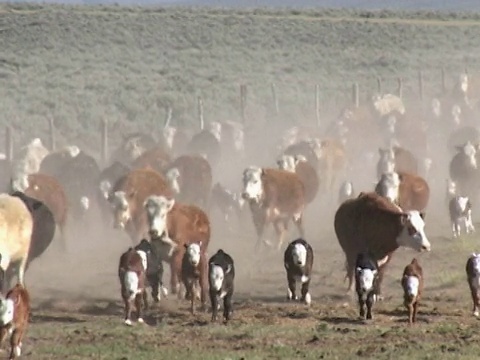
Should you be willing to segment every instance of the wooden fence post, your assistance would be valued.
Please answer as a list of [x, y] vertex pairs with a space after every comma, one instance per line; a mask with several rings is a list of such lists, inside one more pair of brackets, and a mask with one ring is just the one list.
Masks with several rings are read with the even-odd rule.
[[277, 117], [279, 114], [279, 104], [277, 94], [276, 87], [275, 83], [272, 83], [271, 86], [272, 95], [274, 108], [274, 112]]
[[12, 128], [9, 126], [6, 127], [5, 140], [5, 155], [7, 160], [11, 162], [12, 160], [13, 162], [13, 145], [12, 132]]
[[442, 93], [445, 93], [446, 91], [446, 82], [445, 73], [445, 69], [443, 66], [441, 69], [441, 85]]
[[54, 123], [54, 119], [52, 115], [50, 114], [48, 117], [49, 132], [49, 136], [50, 146], [51, 151], [55, 151], [56, 149], [55, 127]]
[[319, 127], [320, 127], [321, 124], [319, 123], [321, 122], [320, 115], [320, 88], [319, 84], [316, 84], [315, 87], [315, 108], [316, 126]]
[[171, 106], [167, 106], [166, 109], [166, 117], [164, 125], [164, 129], [166, 129], [170, 125], [172, 118], [172, 114], [173, 112]]
[[382, 81], [380, 77], [377, 77], [377, 90], [379, 94], [382, 94]]
[[198, 106], [198, 114], [200, 126], [200, 130], [204, 130], [204, 113], [203, 100], [201, 96], [198, 96], [197, 100]]
[[420, 70], [418, 73], [418, 78], [419, 92], [420, 100], [423, 100], [424, 98], [424, 87], [423, 76], [423, 72]]
[[241, 114], [242, 120], [245, 125], [246, 119], [246, 110], [247, 92], [247, 88], [245, 84], [242, 84], [240, 87], [240, 96]]
[[358, 83], [354, 83], [352, 87], [352, 100], [355, 107], [359, 107], [359, 87]]
[[108, 120], [105, 118], [102, 119], [101, 128], [101, 138], [102, 136], [101, 143], [101, 152], [102, 160], [104, 165], [107, 163], [108, 159]]
[[398, 95], [402, 100], [403, 96], [403, 82], [402, 78], [398, 77], [400, 78], [397, 78], [398, 86], [397, 93], [398, 91]]

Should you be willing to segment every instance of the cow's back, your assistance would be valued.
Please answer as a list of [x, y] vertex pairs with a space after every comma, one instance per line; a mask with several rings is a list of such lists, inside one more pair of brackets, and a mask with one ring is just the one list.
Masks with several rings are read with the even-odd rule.
[[413, 210], [422, 211], [427, 207], [429, 199], [430, 191], [429, 186], [425, 179], [421, 177], [416, 175], [403, 172], [399, 173], [400, 181], [400, 186], [399, 190], [400, 194], [400, 207], [405, 211]]
[[263, 188], [265, 193], [265, 201], [267, 201], [267, 205], [273, 205], [283, 212], [295, 212], [300, 211], [305, 204], [305, 188], [298, 174], [278, 169], [269, 168], [264, 170], [262, 177]]

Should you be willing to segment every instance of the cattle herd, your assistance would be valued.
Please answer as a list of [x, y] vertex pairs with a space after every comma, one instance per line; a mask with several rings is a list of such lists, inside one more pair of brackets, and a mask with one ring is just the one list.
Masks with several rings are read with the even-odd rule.
[[[315, 240], [306, 231], [304, 215], [309, 212], [320, 220], [333, 216], [333, 228], [345, 258], [348, 290], [356, 289], [361, 318], [372, 319], [373, 304], [382, 298], [381, 286], [386, 267], [396, 249], [404, 247], [420, 252], [433, 250], [425, 229], [431, 192], [445, 199], [445, 209], [452, 228], [452, 239], [475, 231], [471, 215], [479, 196], [480, 133], [474, 125], [480, 110], [478, 99], [472, 98], [467, 75], [462, 75], [458, 86], [432, 100], [430, 108], [414, 102], [408, 107], [399, 97], [389, 94], [379, 95], [358, 106], [347, 106], [324, 127], [296, 126], [284, 129], [280, 125], [267, 134], [265, 129], [231, 121], [211, 122], [197, 130], [165, 125], [156, 139], [152, 134], [135, 133], [125, 136], [104, 165], [78, 146], [71, 145], [55, 150], [46, 148], [38, 137], [17, 150], [13, 159], [1, 158], [0, 245], [1, 289], [7, 296], [0, 296], [0, 338], [12, 333], [11, 359], [19, 354], [30, 311], [29, 295], [24, 287], [24, 277], [30, 263], [44, 252], [55, 238], [66, 253], [69, 248], [69, 227], [73, 221], [88, 227], [90, 210], [96, 207], [104, 225], [128, 236], [133, 245], [121, 254], [118, 265], [121, 298], [125, 305], [125, 323], [131, 326], [133, 309], [137, 322], [143, 322], [143, 311], [148, 308], [147, 288], [151, 288], [152, 301], [158, 302], [170, 292], [190, 301], [192, 314], [196, 310], [195, 301], [199, 299], [204, 312], [209, 299], [214, 322], [223, 298], [223, 316], [225, 323], [231, 318], [235, 276], [241, 269], [234, 263], [235, 253], [228, 253], [218, 246], [209, 257], [214, 211], [222, 217], [215, 225], [236, 236], [245, 236], [245, 229], [252, 224], [256, 239], [251, 245], [255, 253], [284, 251], [283, 256], [287, 279], [287, 298], [310, 304], [312, 300], [309, 287], [314, 271]], [[418, 306], [424, 287], [423, 271], [418, 259], [406, 265], [401, 282], [410, 323], [415, 322]], [[479, 315], [480, 255], [472, 254], [465, 267], [474, 305], [473, 314]], [[170, 287], [163, 284], [164, 263], [170, 266]], [[276, 234], [275, 242], [268, 236], [271, 224]], [[295, 226], [296, 236], [289, 232], [290, 220]], [[18, 284], [10, 288], [14, 275]], [[251, 214], [251, 220], [246, 221], [244, 213]], [[298, 297], [296, 288], [297, 282], [301, 287]], [[318, 204], [323, 205], [321, 216]]]

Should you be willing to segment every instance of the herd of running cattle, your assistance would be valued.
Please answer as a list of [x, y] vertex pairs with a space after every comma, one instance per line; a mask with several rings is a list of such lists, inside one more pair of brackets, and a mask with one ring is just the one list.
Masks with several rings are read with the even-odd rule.
[[[478, 165], [480, 136], [475, 124], [479, 109], [468, 76], [462, 75], [458, 84], [450, 91], [432, 100], [430, 108], [414, 102], [407, 108], [399, 97], [389, 94], [374, 97], [361, 106], [348, 106], [324, 128], [295, 127], [271, 131], [267, 137], [266, 128], [245, 127], [237, 122], [211, 122], [196, 132], [166, 124], [157, 139], [148, 134], [136, 133], [125, 136], [102, 168], [96, 159], [76, 146], [70, 145], [57, 150], [47, 149], [38, 137], [16, 151], [14, 159], [0, 159], [0, 249], [1, 287], [6, 296], [0, 296], [0, 340], [10, 333], [12, 346], [10, 359], [20, 355], [23, 336], [29, 320], [30, 300], [24, 285], [24, 275], [30, 263], [47, 249], [56, 234], [64, 249], [68, 248], [68, 227], [74, 218], [77, 222], [87, 221], [91, 208], [99, 209], [105, 223], [128, 234], [133, 244], [120, 256], [118, 272], [122, 298], [125, 304], [125, 324], [132, 325], [132, 311], [136, 309], [136, 321], [143, 322], [143, 309], [148, 307], [147, 287], [156, 303], [169, 292], [163, 282], [164, 263], [170, 264], [170, 292], [191, 301], [191, 312], [195, 311], [195, 300], [199, 297], [203, 311], [207, 308], [207, 298], [211, 301], [212, 321], [216, 320], [222, 298], [224, 322], [231, 318], [235, 276], [234, 255], [219, 249], [211, 256], [207, 257], [211, 233], [211, 214], [218, 207], [228, 228], [246, 211], [250, 212], [257, 237], [256, 249], [272, 247], [283, 250], [289, 300], [297, 300], [296, 285], [301, 284], [300, 301], [311, 304], [310, 286], [315, 252], [305, 234], [303, 214], [320, 200], [338, 202], [334, 216], [334, 228], [339, 244], [345, 255], [349, 292], [355, 283], [361, 318], [372, 319], [372, 305], [381, 298], [381, 285], [386, 267], [396, 249], [406, 246], [419, 252], [432, 250], [425, 231], [425, 212], [429, 201], [431, 188], [439, 188], [438, 178], [446, 179], [446, 206], [449, 213], [454, 237], [460, 237], [463, 227], [468, 234], [475, 231], [472, 219], [472, 200], [478, 198], [480, 174]], [[415, 322], [418, 305], [424, 287], [423, 270], [415, 257], [404, 269], [402, 280], [410, 324]], [[472, 254], [467, 260], [466, 271], [474, 305], [473, 314], [479, 316], [480, 255]], [[285, 247], [290, 220], [295, 224], [299, 235]], [[272, 224], [278, 239], [273, 243], [266, 234], [268, 225]], [[443, 169], [441, 160], [450, 154], [451, 160], [447, 169]], [[364, 181], [356, 174], [370, 174]], [[253, 158], [256, 164], [270, 164], [265, 166], [251, 166]], [[18, 284], [10, 288], [14, 275]], [[354, 188], [366, 188], [357, 194]]]

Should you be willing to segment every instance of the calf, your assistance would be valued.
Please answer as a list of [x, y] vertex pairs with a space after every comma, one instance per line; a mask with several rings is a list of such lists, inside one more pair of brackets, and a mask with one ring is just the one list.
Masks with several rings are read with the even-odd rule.
[[473, 305], [472, 311], [474, 316], [477, 317], [479, 316], [480, 302], [480, 296], [479, 292], [480, 288], [480, 254], [472, 253], [468, 259], [465, 267], [467, 276], [467, 280], [471, 294]]
[[301, 300], [310, 306], [311, 300], [311, 296], [309, 292], [309, 285], [311, 280], [311, 276], [314, 257], [312, 247], [304, 239], [300, 238], [291, 242], [287, 247], [284, 254], [284, 265], [287, 273], [288, 289], [288, 300], [297, 300], [296, 291], [296, 282], [299, 281], [302, 283], [301, 296]]
[[9, 359], [14, 359], [17, 357], [21, 356], [21, 352], [22, 342], [29, 323], [31, 306], [29, 293], [21, 284], [17, 284], [5, 295], [7, 296], [0, 295], [0, 345], [2, 344], [6, 336], [10, 334], [10, 344], [11, 348], [10, 352]]
[[225, 323], [229, 321], [232, 310], [232, 298], [234, 290], [234, 281], [235, 273], [234, 262], [231, 256], [223, 251], [221, 248], [209, 260], [209, 291], [212, 309], [212, 316], [211, 321], [214, 322], [217, 320], [217, 313], [220, 306], [217, 299], [219, 298], [224, 300], [224, 319]]
[[416, 320], [416, 317], [418, 309], [418, 305], [422, 294], [423, 288], [423, 270], [415, 257], [410, 264], [407, 265], [404, 270], [401, 283], [404, 291], [404, 306], [408, 309], [409, 315], [409, 324], [413, 324]]
[[183, 257], [181, 270], [182, 274], [182, 280], [186, 289], [186, 293], [185, 298], [191, 300], [191, 313], [194, 314], [194, 302], [197, 294], [196, 290], [198, 284], [200, 288], [200, 296], [202, 307], [201, 305], [202, 312], [206, 307], [206, 302], [208, 289], [206, 253], [201, 249], [201, 242], [199, 243], [183, 244], [186, 250]]
[[142, 317], [142, 298], [146, 309], [148, 306], [145, 289], [146, 276], [148, 264], [147, 256], [150, 251], [150, 247], [148, 241], [143, 239], [135, 248], [130, 247], [126, 252], [121, 255], [118, 269], [118, 273], [121, 286], [121, 295], [125, 305], [125, 325], [132, 325], [131, 317], [132, 307], [132, 302], [136, 303], [135, 304], [137, 315], [137, 321], [142, 324], [144, 321]]
[[461, 230], [461, 224], [464, 224], [466, 233], [469, 234], [475, 231], [475, 229], [472, 220], [472, 204], [467, 196], [461, 196], [457, 195], [450, 199], [449, 204], [449, 213], [452, 226], [453, 237], [456, 238], [460, 236]]
[[[362, 252], [357, 255], [355, 277], [355, 283], [360, 313], [360, 317], [368, 320], [372, 319], [372, 307], [375, 301], [376, 293], [375, 295], [376, 284], [378, 277], [378, 266], [376, 261], [371, 258], [371, 256], [363, 252]], [[365, 304], [367, 308], [367, 312], [365, 315]]]

